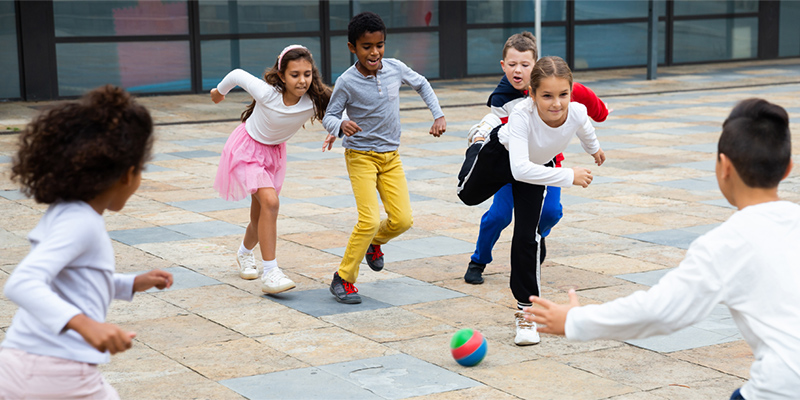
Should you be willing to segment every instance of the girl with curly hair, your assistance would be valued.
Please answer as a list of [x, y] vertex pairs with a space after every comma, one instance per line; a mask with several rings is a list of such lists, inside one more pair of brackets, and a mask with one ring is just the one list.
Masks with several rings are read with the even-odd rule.
[[22, 192], [39, 202], [50, 205], [38, 224], [28, 235], [32, 248], [11, 274], [4, 288], [4, 295], [19, 306], [0, 348], [0, 398], [26, 398], [49, 399], [72, 398], [115, 399], [118, 395], [97, 370], [96, 365], [109, 362], [110, 355], [130, 349], [135, 334], [104, 322], [111, 299], [132, 300], [134, 294], [155, 287], [161, 289], [170, 287], [173, 279], [169, 272], [155, 270], [136, 276], [115, 273], [114, 251], [102, 216], [105, 210], [120, 211], [139, 186], [144, 163], [149, 156], [152, 143], [153, 123], [148, 111], [121, 88], [106, 86], [91, 91], [77, 101], [60, 104], [36, 117], [20, 136], [20, 147], [13, 161], [11, 179], [22, 184]]
[[286, 171], [286, 143], [309, 119], [322, 120], [330, 98], [331, 90], [322, 81], [311, 54], [307, 48], [299, 45], [289, 45], [281, 52], [272, 68], [266, 71], [262, 80], [240, 69], [232, 70], [211, 92], [212, 101], [219, 104], [231, 89], [239, 85], [255, 99], [241, 115], [241, 124], [232, 132], [223, 149], [214, 187], [225, 200], [238, 201], [251, 194], [250, 221], [237, 255], [240, 277], [249, 280], [258, 278], [259, 273], [252, 250], [259, 243], [263, 267], [261, 290], [265, 293], [279, 293], [293, 288], [297, 285], [281, 271], [276, 261], [277, 221], [279, 206], [279, 197]]

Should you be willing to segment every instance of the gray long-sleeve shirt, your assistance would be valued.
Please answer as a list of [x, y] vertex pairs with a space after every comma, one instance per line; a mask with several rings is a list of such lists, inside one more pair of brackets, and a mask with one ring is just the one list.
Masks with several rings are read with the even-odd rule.
[[377, 76], [364, 76], [354, 65], [349, 68], [337, 79], [322, 124], [329, 133], [341, 137], [342, 112], [346, 110], [348, 118], [358, 124], [362, 131], [352, 136], [343, 136], [343, 147], [351, 149], [365, 151], [387, 152], [396, 150], [399, 146], [401, 129], [399, 111], [399, 91], [401, 84], [406, 83], [418, 92], [436, 119], [444, 115], [439, 105], [437, 97], [426, 78], [411, 69], [398, 59], [384, 58], [382, 62], [382, 68], [377, 72]]

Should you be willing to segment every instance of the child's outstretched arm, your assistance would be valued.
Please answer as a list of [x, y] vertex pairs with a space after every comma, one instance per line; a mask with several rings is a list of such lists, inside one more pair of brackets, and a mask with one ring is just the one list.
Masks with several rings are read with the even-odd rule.
[[217, 89], [218, 88], [212, 88], [210, 92], [211, 98], [214, 103], [217, 104], [224, 100], [225, 99], [225, 95], [221, 94]]
[[438, 137], [446, 131], [446, 124], [443, 113], [440, 106], [436, 95], [427, 79], [401, 62], [400, 66], [403, 76], [402, 81], [412, 87], [421, 97], [431, 111], [434, 118], [434, 123], [429, 132], [433, 136]]
[[575, 81], [573, 84], [572, 96], [571, 100], [584, 105], [587, 109], [588, 116], [593, 120], [597, 122], [601, 122], [605, 121], [611, 111], [607, 107], [606, 103], [601, 100], [591, 89]]
[[526, 313], [525, 318], [530, 321], [535, 322], [539, 325], [536, 331], [558, 335], [564, 335], [567, 315], [570, 309], [580, 306], [577, 295], [574, 289], [570, 289], [568, 293], [569, 299], [569, 304], [558, 304], [548, 300], [535, 296], [530, 296], [530, 301], [534, 304], [541, 306], [543, 308], [527, 307], [522, 310]]
[[171, 273], [161, 270], [153, 270], [136, 276], [133, 283], [133, 292], [142, 292], [154, 287], [161, 289], [169, 288], [173, 283], [173, 277]]

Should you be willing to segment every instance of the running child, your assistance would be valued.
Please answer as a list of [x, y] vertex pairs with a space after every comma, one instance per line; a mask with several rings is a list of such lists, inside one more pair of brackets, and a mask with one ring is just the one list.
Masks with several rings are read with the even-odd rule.
[[[406, 83], [417, 91], [433, 114], [434, 122], [430, 130], [431, 135], [438, 137], [446, 130], [446, 122], [435, 94], [427, 80], [397, 59], [383, 58], [386, 33], [385, 25], [378, 15], [370, 12], [363, 12], [353, 17], [348, 26], [348, 47], [358, 60], [337, 79], [323, 123], [328, 133], [322, 149], [330, 149], [337, 136], [344, 137], [345, 159], [358, 211], [358, 221], [351, 234], [338, 271], [334, 273], [330, 289], [337, 301], [349, 304], [361, 303], [361, 299], [354, 285], [359, 271], [359, 265], [366, 255], [367, 265], [376, 272], [383, 269], [384, 261], [380, 246], [412, 227], [412, 215], [406, 179], [397, 149], [400, 143], [399, 91], [401, 84]], [[381, 220], [376, 188], [389, 218]], [[341, 119], [345, 110], [349, 119]]]
[[585, 341], [599, 339], [627, 340], [672, 333], [699, 322], [709, 315], [717, 303], [726, 305], [745, 340], [753, 351], [755, 358], [750, 370], [750, 379], [731, 396], [730, 400], [753, 399], [797, 399], [800, 392], [800, 244], [800, 205], [779, 199], [778, 184], [791, 172], [791, 136], [787, 111], [762, 99], [749, 99], [738, 103], [725, 121], [719, 141], [715, 172], [720, 190], [729, 203], [739, 209], [726, 222], [697, 239], [691, 244], [683, 261], [651, 288], [604, 304], [580, 306], [574, 289], [569, 292], [570, 304], [561, 305], [533, 296], [531, 301], [545, 308], [526, 308], [528, 320], [540, 324], [539, 331], [566, 336], [570, 340]]
[[4, 288], [4, 295], [19, 306], [0, 348], [0, 399], [34, 398], [39, 399], [86, 398], [99, 399], [119, 399], [117, 391], [105, 381], [95, 365], [110, 362], [110, 355], [125, 351], [131, 347], [134, 334], [104, 321], [112, 299], [132, 300], [134, 294], [155, 287], [162, 289], [172, 286], [173, 278], [169, 272], [155, 270], [136, 276], [115, 273], [114, 251], [102, 217], [105, 210], [120, 211], [140, 185], [144, 163], [149, 157], [153, 139], [153, 124], [149, 112], [121, 88], [106, 86], [91, 91], [77, 101], [60, 104], [34, 118], [20, 137], [20, 147], [13, 161], [11, 179], [21, 184], [23, 193], [49, 206], [38, 224], [28, 235], [32, 249], [12, 272]]
[[[496, 125], [508, 123], [508, 117], [515, 105], [527, 97], [531, 71], [538, 57], [535, 38], [532, 33], [526, 31], [510, 36], [503, 47], [503, 58], [500, 63], [505, 74], [487, 102], [492, 112], [470, 130], [468, 137], [471, 145], [473, 141], [482, 140]], [[482, 275], [487, 264], [492, 262], [492, 250], [501, 233], [512, 222], [513, 200], [511, 185], [507, 184], [495, 193], [491, 206], [482, 217], [475, 251], [471, 257], [464, 279], [468, 283], [481, 285], [484, 281]], [[542, 259], [545, 258], [546, 248], [544, 239], [563, 215], [560, 200], [560, 187], [549, 186], [547, 190], [540, 221]], [[597, 122], [603, 122], [607, 117], [609, 112], [604, 102], [597, 97], [592, 90], [574, 81], [571, 100], [583, 104], [587, 109], [588, 116]], [[559, 153], [555, 158], [555, 166], [560, 167], [564, 157]]]
[[283, 49], [272, 68], [266, 71], [262, 80], [240, 69], [232, 70], [211, 92], [211, 97], [215, 104], [223, 101], [226, 94], [236, 86], [242, 87], [254, 100], [241, 115], [241, 124], [232, 132], [225, 145], [221, 156], [214, 187], [225, 200], [237, 201], [251, 195], [250, 221], [237, 254], [240, 278], [250, 280], [258, 278], [259, 274], [253, 251], [256, 244], [260, 244], [263, 269], [261, 280], [261, 292], [273, 294], [294, 288], [296, 284], [283, 273], [276, 260], [277, 220], [279, 209], [279, 196], [286, 174], [286, 142], [309, 120], [322, 120], [330, 98], [330, 89], [322, 81], [311, 54], [305, 46], [291, 45]]
[[459, 174], [458, 196], [466, 205], [477, 205], [486, 200], [507, 184], [511, 183], [515, 222], [511, 250], [511, 268], [510, 287], [520, 309], [515, 314], [516, 335], [515, 345], [533, 345], [540, 341], [537, 330], [524, 317], [523, 308], [529, 306], [529, 297], [540, 293], [540, 241], [539, 219], [548, 186], [569, 187], [573, 185], [588, 186], [593, 178], [590, 170], [581, 167], [565, 168], [554, 168], [554, 157], [566, 148], [573, 135], [577, 135], [585, 151], [591, 155], [599, 167], [606, 159], [600, 146], [584, 105], [570, 101], [573, 80], [571, 71], [563, 59], [556, 57], [545, 57], [537, 61], [531, 72], [529, 96], [514, 107], [507, 124], [493, 129], [485, 140], [476, 142], [467, 150], [466, 159]]

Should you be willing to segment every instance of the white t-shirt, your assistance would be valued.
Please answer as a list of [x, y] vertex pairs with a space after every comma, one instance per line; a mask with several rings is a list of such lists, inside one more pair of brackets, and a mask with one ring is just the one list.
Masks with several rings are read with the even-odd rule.
[[30, 252], [12, 272], [4, 288], [4, 295], [19, 306], [4, 340], [0, 346], [22, 350], [32, 354], [44, 355], [93, 364], [106, 363], [110, 360], [109, 352], [102, 353], [91, 346], [75, 330], [65, 330], [65, 326], [72, 318], [81, 313], [98, 322], [104, 322], [110, 302], [114, 299], [132, 300], [134, 275], [116, 274], [113, 248], [105, 226], [103, 217], [84, 201], [54, 203], [50, 206], [38, 224], [28, 235], [32, 247]]
[[573, 136], [577, 135], [585, 151], [591, 155], [600, 150], [600, 145], [584, 105], [570, 101], [566, 120], [561, 126], [553, 128], [543, 122], [531, 98], [527, 97], [514, 107], [507, 124], [498, 131], [498, 139], [508, 149], [512, 173], [515, 180], [532, 184], [548, 186], [571, 187], [574, 179], [574, 171], [570, 168], [551, 168], [543, 166], [565, 150]]
[[736, 213], [723, 224], [694, 241], [679, 266], [668, 273], [652, 288], [600, 305], [589, 305], [569, 310], [565, 326], [566, 338], [573, 340], [615, 339], [625, 340], [666, 334], [680, 330], [702, 320], [720, 303], [728, 307], [737, 326], [754, 353], [755, 359], [750, 371], [750, 379], [743, 387], [741, 393], [747, 399], [797, 399], [800, 392], [800, 205], [785, 201], [776, 201], [747, 207]]
[[284, 105], [282, 93], [275, 87], [241, 69], [235, 69], [225, 76], [222, 81], [218, 84], [217, 89], [221, 94], [225, 95], [237, 85], [241, 87], [251, 95], [256, 102], [253, 114], [245, 121], [245, 127], [250, 136], [255, 140], [263, 144], [274, 145], [288, 141], [314, 114], [313, 102], [306, 92], [296, 104], [291, 106]]

